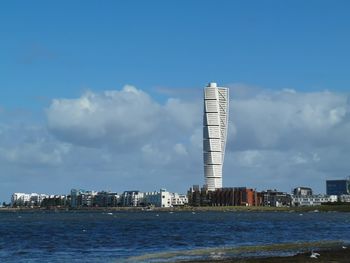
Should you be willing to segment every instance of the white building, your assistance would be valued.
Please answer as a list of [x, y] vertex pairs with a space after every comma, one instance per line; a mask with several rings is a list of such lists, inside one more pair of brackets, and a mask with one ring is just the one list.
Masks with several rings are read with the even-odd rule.
[[222, 188], [222, 170], [224, 159], [227, 135], [229, 101], [229, 92], [228, 88], [218, 87], [216, 83], [210, 83], [204, 90], [204, 103], [203, 136], [203, 149], [204, 171], [205, 183], [210, 191], [213, 191], [218, 188]]
[[339, 195], [338, 197], [338, 201], [341, 202], [350, 202], [350, 195], [344, 195], [346, 194], [342, 195]]
[[315, 195], [303, 196], [297, 195], [299, 196], [292, 196], [292, 206], [315, 206], [320, 205], [323, 203], [333, 202], [337, 202], [338, 201], [338, 197], [335, 195]]
[[97, 192], [95, 191], [89, 191], [81, 189], [72, 189], [71, 192], [71, 207], [75, 208], [78, 207], [91, 207], [93, 204], [93, 199], [97, 194]]
[[181, 206], [187, 204], [188, 202], [187, 196], [182, 194], [174, 193], [167, 192], [166, 189], [160, 189], [159, 193], [158, 191], [152, 192], [148, 192], [144, 193], [144, 204], [147, 205], [153, 205], [157, 207], [166, 207]]
[[30, 207], [35, 206], [40, 206], [42, 202], [44, 199], [49, 197], [49, 195], [45, 194], [41, 194], [33, 193], [29, 194], [23, 193], [13, 193], [11, 197], [11, 206], [14, 207], [26, 206]]
[[175, 193], [172, 193], [171, 196], [171, 202], [172, 206], [182, 206], [186, 204], [188, 204], [188, 199], [187, 195]]
[[120, 199], [121, 205], [126, 207], [133, 206], [139, 206], [144, 203], [144, 193], [139, 191], [125, 191], [120, 197]]
[[171, 193], [167, 191], [165, 190], [167, 189], [160, 189], [160, 190], [158, 193], [157, 191], [151, 192], [146, 192], [144, 196], [144, 203], [147, 205], [153, 205], [157, 207], [170, 207], [172, 206], [171, 199]]

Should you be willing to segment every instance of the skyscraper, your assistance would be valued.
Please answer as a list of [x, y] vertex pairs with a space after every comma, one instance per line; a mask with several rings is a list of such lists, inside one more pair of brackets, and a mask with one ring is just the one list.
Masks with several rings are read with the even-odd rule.
[[228, 88], [218, 87], [216, 83], [210, 83], [204, 90], [204, 103], [203, 136], [203, 150], [204, 170], [205, 184], [207, 185], [208, 189], [212, 191], [218, 188], [222, 188], [222, 170], [224, 159], [227, 134], [229, 101], [229, 92]]

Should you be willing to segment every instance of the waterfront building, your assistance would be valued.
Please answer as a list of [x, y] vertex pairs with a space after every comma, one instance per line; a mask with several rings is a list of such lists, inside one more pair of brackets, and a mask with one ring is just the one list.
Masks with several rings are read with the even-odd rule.
[[200, 206], [201, 200], [201, 193], [199, 185], [193, 185], [187, 192], [187, 196], [189, 205], [194, 206]]
[[294, 196], [309, 196], [313, 195], [312, 189], [308, 187], [296, 187], [298, 188], [294, 188], [292, 192]]
[[115, 192], [99, 191], [94, 197], [93, 202], [93, 206], [96, 207], [114, 207], [118, 206], [120, 198], [120, 196]]
[[261, 194], [254, 190], [254, 189], [243, 187], [237, 187], [239, 188], [234, 188], [235, 192], [234, 193], [234, 201], [235, 199], [234, 205], [239, 206], [258, 206], [262, 205], [262, 199]]
[[211, 205], [216, 206], [258, 206], [262, 205], [262, 200], [260, 194], [253, 189], [248, 188], [244, 187], [232, 187], [230, 188], [226, 188], [216, 189], [213, 193], [212, 191], [211, 200]]
[[141, 192], [137, 190], [134, 190], [130, 191], [124, 191], [122, 195], [120, 197], [120, 202], [121, 206], [128, 207], [132, 207], [141, 206], [145, 205], [144, 200], [144, 193]]
[[151, 205], [157, 207], [167, 207], [182, 206], [188, 203], [188, 200], [186, 195], [176, 193], [172, 193], [165, 190], [167, 189], [160, 189], [159, 193], [158, 191], [150, 192], [145, 192], [144, 195], [144, 204], [147, 205]]
[[348, 178], [349, 179], [339, 180], [327, 180], [326, 183], [326, 189], [327, 195], [349, 195], [350, 193], [350, 179]]
[[145, 192], [144, 195], [144, 201], [145, 205], [152, 205], [156, 207], [170, 207], [172, 206], [171, 193], [167, 191], [165, 190], [167, 189], [160, 189], [160, 191], [158, 193], [157, 191], [151, 192]]
[[171, 193], [171, 203], [173, 207], [176, 206], [183, 206], [187, 204], [188, 204], [188, 199], [186, 195], [185, 194]]
[[209, 191], [214, 191], [215, 189], [222, 188], [222, 174], [227, 136], [228, 117], [229, 105], [229, 92], [228, 88], [218, 87], [216, 83], [210, 83], [204, 90], [204, 107], [203, 130], [203, 151], [204, 171], [205, 183]]
[[97, 193], [96, 191], [89, 191], [81, 189], [72, 189], [71, 192], [71, 206], [72, 208], [83, 207], [92, 207], [93, 205], [93, 200]]
[[207, 206], [211, 205], [211, 198], [213, 191], [209, 191], [206, 185], [205, 185], [201, 188], [200, 189], [199, 185], [192, 185], [194, 186], [190, 188], [187, 193], [188, 204], [192, 206]]
[[11, 197], [11, 206], [14, 207], [24, 207], [22, 206], [29, 207], [33, 207], [40, 206], [43, 200], [49, 196], [46, 194], [41, 194], [33, 193], [29, 194], [25, 193], [13, 193]]
[[331, 203], [339, 201], [337, 195], [310, 195], [300, 196], [302, 195], [294, 196], [293, 194], [292, 199], [292, 206], [315, 206], [320, 205], [324, 203]]
[[43, 199], [40, 206], [43, 207], [68, 207], [70, 204], [70, 196], [68, 195], [51, 195]]
[[263, 206], [280, 207], [286, 206], [290, 206], [292, 201], [291, 195], [287, 193], [283, 192], [280, 192], [276, 190], [269, 190], [261, 192], [262, 202]]
[[211, 196], [211, 205], [216, 206], [234, 206], [235, 204], [235, 188], [229, 187], [231, 188], [222, 188], [214, 190]]
[[340, 202], [344, 202], [349, 203], [350, 201], [350, 195], [339, 195], [338, 198], [339, 203]]
[[205, 186], [200, 189], [198, 185], [194, 185], [188, 192], [188, 201], [191, 206], [261, 206], [263, 203], [261, 194], [253, 189], [248, 188], [244, 187], [231, 187], [219, 188], [214, 191], [209, 191]]

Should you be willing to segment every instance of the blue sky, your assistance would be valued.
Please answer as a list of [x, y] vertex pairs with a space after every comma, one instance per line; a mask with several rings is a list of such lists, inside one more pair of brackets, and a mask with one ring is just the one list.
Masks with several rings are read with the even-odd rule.
[[209, 80], [218, 80], [222, 83], [246, 83], [274, 89], [291, 87], [298, 90], [346, 90], [350, 83], [348, 76], [350, 67], [349, 5], [348, 1], [106, 1], [60, 1], [55, 3], [44, 1], [27, 2], [23, 1], [11, 1], [1, 4], [0, 15], [0, 68], [1, 74], [0, 83], [2, 94], [0, 102], [7, 107], [34, 106], [39, 102], [34, 97], [70, 97], [79, 95], [85, 89], [105, 89], [128, 83], [144, 89], [161, 86], [174, 88], [183, 87], [200, 87]]
[[[213, 80], [232, 89], [231, 117], [233, 130], [227, 166], [233, 174], [243, 174], [247, 180], [227, 180], [231, 184], [239, 183], [254, 187], [255, 183], [290, 190], [290, 173], [277, 165], [291, 159], [298, 165], [325, 158], [331, 161], [345, 153], [341, 142], [347, 141], [346, 130], [348, 126], [350, 51], [350, 3], [346, 1], [101, 1], [8, 1], [0, 3], [0, 135], [0, 159], [3, 169], [0, 178], [0, 201], [16, 191], [63, 192], [71, 187], [104, 188], [111, 186], [94, 178], [101, 176], [119, 191], [127, 188], [164, 187], [167, 180], [158, 181], [168, 171], [174, 178], [180, 173], [195, 173], [188, 182], [168, 180], [176, 191], [183, 191], [193, 183], [201, 183], [201, 150], [196, 143], [201, 129], [201, 90], [206, 83]], [[106, 125], [103, 135], [86, 121], [90, 118], [103, 119], [100, 115], [70, 119], [90, 102], [107, 115], [115, 109], [109, 103], [119, 103], [131, 94], [140, 99], [140, 105], [146, 105], [142, 111], [135, 105], [133, 118], [137, 118], [149, 105], [156, 113], [160, 109], [168, 113], [161, 122], [154, 121], [140, 136], [146, 136], [153, 129], [160, 129], [169, 119], [174, 118], [173, 107], [176, 103], [197, 113], [175, 127], [184, 130], [184, 135], [176, 133], [172, 141], [160, 134], [163, 141], [157, 141], [150, 137], [148, 142], [134, 144], [135, 137], [110, 142], [108, 138], [113, 132], [130, 133], [127, 126], [109, 128], [108, 121], [123, 121], [112, 117], [107, 117], [101, 125]], [[304, 114], [300, 119], [300, 126], [286, 123], [283, 129], [279, 126], [273, 131], [265, 130], [264, 123], [250, 117], [262, 113], [258, 106], [262, 97], [274, 102], [267, 110], [270, 117], [282, 108], [281, 122], [285, 120], [292, 107]], [[119, 179], [113, 178], [113, 166], [103, 170], [89, 169], [89, 179], [80, 184], [82, 168], [98, 161], [101, 155], [107, 163], [110, 158], [118, 158], [132, 166], [141, 161], [145, 165]], [[311, 180], [299, 178], [305, 184], [316, 178], [342, 177], [350, 167], [339, 161], [340, 170], [331, 174], [328, 167], [311, 165], [307, 167]], [[167, 165], [160, 167], [140, 156], [136, 159], [118, 155], [118, 151], [126, 148], [169, 158], [164, 161]], [[199, 169], [190, 167], [169, 172], [181, 154], [193, 154], [193, 164], [198, 164]], [[296, 149], [279, 142], [297, 126], [294, 141], [306, 144], [316, 139], [308, 149]], [[327, 129], [328, 134], [334, 133], [336, 144], [320, 142], [324, 136], [312, 127]], [[270, 163], [261, 179], [254, 181], [252, 174], [262, 171], [259, 163]], [[63, 178], [54, 187], [50, 177], [37, 177], [55, 173]], [[256, 130], [256, 134], [251, 134], [256, 140], [240, 137], [241, 131]], [[282, 178], [268, 177], [277, 166], [281, 169]], [[295, 173], [306, 170], [306, 166], [299, 167], [287, 168]], [[149, 184], [142, 184], [141, 174], [149, 174]], [[246, 119], [237, 120], [234, 116], [251, 112]], [[324, 190], [322, 183], [314, 183], [314, 187], [320, 192]], [[314, 126], [306, 127], [310, 119], [319, 120]], [[68, 161], [77, 154], [81, 157], [73, 164]], [[90, 136], [78, 138], [82, 128]], [[111, 90], [119, 90], [118, 96], [104, 93]], [[167, 147], [175, 152], [161, 153]], [[287, 99], [285, 93], [296, 95]], [[276, 129], [281, 132], [271, 137]], [[124, 88], [128, 84], [134, 88]]]

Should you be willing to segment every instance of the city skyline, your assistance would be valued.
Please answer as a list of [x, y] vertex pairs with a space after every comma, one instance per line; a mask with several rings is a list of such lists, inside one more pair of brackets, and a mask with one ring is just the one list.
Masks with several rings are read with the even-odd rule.
[[212, 80], [230, 89], [229, 118], [224, 168], [224, 185], [256, 187], [260, 190], [274, 188], [288, 192], [294, 187], [307, 185], [319, 193], [325, 192], [325, 180], [346, 178], [350, 172], [350, 143], [349, 54], [350, 36], [347, 32], [350, 25], [349, 1], [287, 1], [282, 4], [278, 1], [219, 1], [179, 1], [168, 3], [161, 1], [121, 3], [107, 0], [103, 4], [83, 1], [52, 3], [41, 1], [26, 3], [14, 1], [2, 3], [0, 10], [0, 92], [0, 200], [7, 201], [12, 192], [34, 192], [65, 193], [69, 188], [120, 190], [129, 189], [151, 190], [165, 187], [177, 192], [184, 192], [190, 185], [203, 183], [203, 87]]

